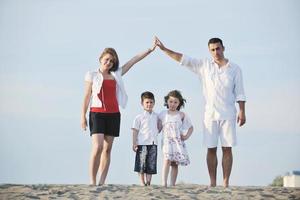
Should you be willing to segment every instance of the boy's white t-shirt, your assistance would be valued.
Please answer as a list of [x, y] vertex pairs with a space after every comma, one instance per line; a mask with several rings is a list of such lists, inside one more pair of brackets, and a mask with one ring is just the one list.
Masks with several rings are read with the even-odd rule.
[[158, 130], [158, 117], [157, 113], [154, 112], [150, 113], [146, 111], [144, 111], [144, 112], [136, 116], [136, 117], [133, 122], [132, 129], [136, 129], [138, 132], [137, 141], [137, 145], [156, 145], [158, 144], [157, 137], [159, 131]]

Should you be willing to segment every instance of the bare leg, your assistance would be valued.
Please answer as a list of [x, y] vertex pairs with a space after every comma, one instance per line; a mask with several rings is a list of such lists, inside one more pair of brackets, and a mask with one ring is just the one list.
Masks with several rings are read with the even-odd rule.
[[228, 187], [229, 185], [229, 179], [231, 172], [233, 162], [232, 149], [231, 147], [222, 147], [223, 155], [222, 161], [223, 175], [223, 183], [224, 187]]
[[146, 183], [149, 187], [151, 185], [152, 175], [153, 174], [146, 174], [146, 177], [147, 183]]
[[218, 161], [217, 160], [217, 148], [208, 148], [207, 155], [207, 164], [210, 177], [211, 184], [210, 185], [211, 187], [215, 187], [216, 185], [217, 168]]
[[104, 136], [103, 150], [102, 151], [100, 165], [100, 178], [99, 185], [103, 185], [107, 176], [109, 168], [110, 163], [111, 153], [114, 137], [110, 136]]
[[141, 184], [143, 186], [147, 185], [145, 183], [145, 174], [143, 173], [139, 173]]
[[178, 165], [176, 163], [172, 162], [171, 167], [171, 186], [175, 186], [177, 178], [178, 172]]
[[164, 160], [162, 174], [162, 185], [166, 187], [167, 187], [167, 182], [169, 171], [170, 165], [170, 161], [168, 160]]
[[96, 185], [96, 179], [98, 170], [100, 163], [101, 155], [103, 147], [104, 135], [102, 134], [93, 134], [92, 137], [92, 149], [90, 157], [89, 169], [90, 183], [92, 185]]

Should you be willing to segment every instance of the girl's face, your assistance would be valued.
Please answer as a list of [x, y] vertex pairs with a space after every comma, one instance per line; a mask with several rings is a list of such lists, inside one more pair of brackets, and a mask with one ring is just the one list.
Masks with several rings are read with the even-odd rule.
[[168, 101], [167, 99], [168, 109], [171, 111], [177, 111], [177, 109], [180, 103], [179, 99], [175, 97], [169, 96]]
[[112, 55], [107, 53], [107, 54], [104, 55], [100, 61], [101, 65], [101, 69], [104, 71], [107, 71], [113, 67], [114, 63], [114, 59]]

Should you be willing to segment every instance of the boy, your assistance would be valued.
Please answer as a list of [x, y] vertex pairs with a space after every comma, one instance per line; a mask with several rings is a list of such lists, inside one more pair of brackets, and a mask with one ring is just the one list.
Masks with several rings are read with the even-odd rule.
[[158, 116], [153, 110], [154, 105], [155, 101], [153, 93], [146, 91], [141, 94], [141, 102], [144, 112], [136, 116], [134, 120], [132, 128], [133, 134], [133, 151], [136, 152], [135, 165], [134, 171], [139, 173], [141, 184], [143, 186], [149, 186], [151, 183], [152, 174], [157, 174], [157, 134], [159, 133], [158, 122]]

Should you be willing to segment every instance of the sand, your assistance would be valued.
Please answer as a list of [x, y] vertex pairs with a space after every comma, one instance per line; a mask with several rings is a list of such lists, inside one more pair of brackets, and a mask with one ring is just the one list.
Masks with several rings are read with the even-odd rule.
[[213, 200], [222, 199], [282, 199], [300, 199], [300, 188], [267, 187], [242, 187], [234, 186], [227, 188], [220, 187], [210, 188], [206, 186], [193, 184], [180, 184], [174, 187], [170, 187], [166, 188], [161, 186], [156, 185], [144, 187], [136, 185], [127, 185], [109, 184], [101, 186], [77, 185], [45, 185], [41, 184], [35, 185], [26, 185], [2, 184], [0, 187], [0, 200], [12, 199], [16, 200], [21, 199], [76, 199], [80, 200], [107, 199], [133, 200], [140, 199], [144, 200], [157, 199], [170, 199], [174, 200], [181, 199], [215, 199]]

